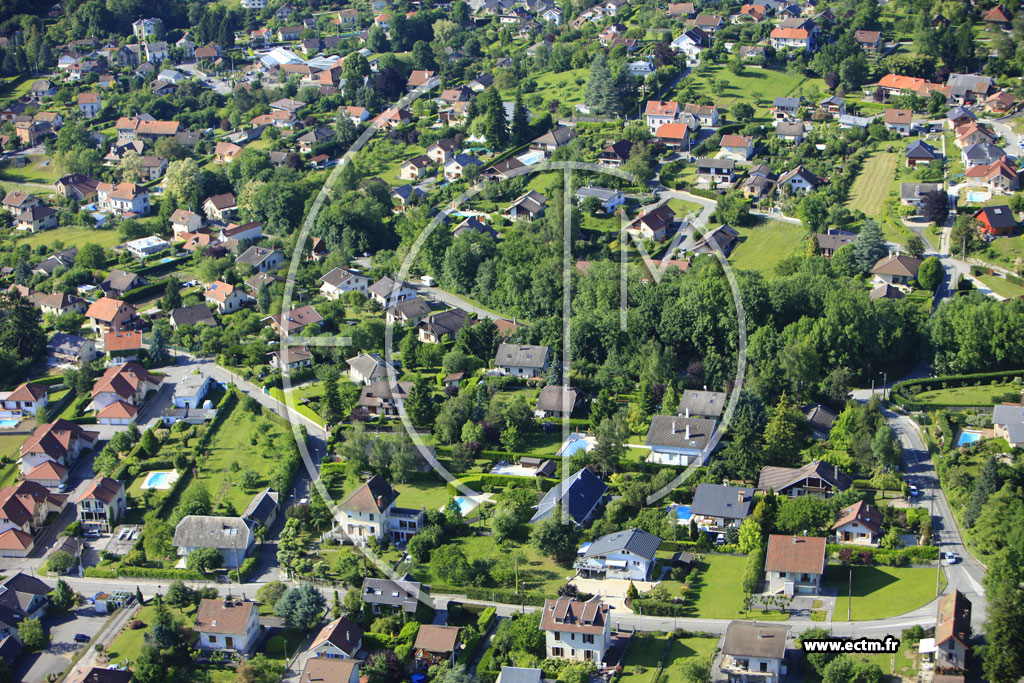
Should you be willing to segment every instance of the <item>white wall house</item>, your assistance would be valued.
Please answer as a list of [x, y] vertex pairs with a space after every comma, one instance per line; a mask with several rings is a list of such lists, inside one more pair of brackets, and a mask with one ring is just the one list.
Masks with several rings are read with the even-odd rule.
[[547, 658], [564, 659], [592, 662], [597, 666], [601, 663], [610, 644], [610, 625], [607, 605], [596, 597], [586, 602], [577, 601], [569, 598], [550, 599], [545, 601], [540, 627], [545, 634], [545, 649]]
[[603, 536], [580, 547], [574, 566], [582, 575], [588, 577], [626, 579], [637, 581], [647, 581], [654, 562], [655, 554], [662, 541], [659, 537], [639, 529], [631, 529]]
[[778, 683], [782, 674], [782, 661], [785, 656], [788, 627], [781, 624], [761, 624], [754, 622], [732, 621], [727, 628], [720, 668], [723, 677], [715, 680], [742, 681], [756, 681], [760, 683]]
[[247, 654], [255, 643], [260, 633], [259, 615], [256, 603], [248, 600], [234, 600], [226, 598], [203, 599], [200, 604], [193, 629], [199, 636], [199, 648], [206, 650], [228, 650]]
[[659, 415], [653, 417], [645, 442], [652, 450], [646, 461], [668, 465], [687, 466], [702, 459], [705, 455], [716, 425], [715, 420], [700, 418]]

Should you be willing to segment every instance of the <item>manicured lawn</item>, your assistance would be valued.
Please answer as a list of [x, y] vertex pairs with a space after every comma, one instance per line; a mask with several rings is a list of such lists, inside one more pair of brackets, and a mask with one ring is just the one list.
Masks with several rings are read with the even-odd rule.
[[88, 227], [76, 227], [68, 226], [34, 233], [18, 240], [18, 244], [26, 244], [34, 249], [38, 246], [44, 244], [53, 250], [58, 249], [55, 245], [59, 242], [64, 244], [62, 248], [80, 247], [85, 244], [92, 243], [107, 248], [117, 245], [119, 241], [117, 230], [104, 230]]
[[[244, 510], [256, 492], [269, 484], [270, 473], [277, 461], [275, 457], [263, 457], [259, 452], [259, 448], [251, 443], [252, 439], [269, 432], [280, 438], [291, 438], [281, 419], [266, 412], [261, 417], [257, 417], [247, 411], [241, 402], [237, 402], [212, 439], [208, 450], [209, 455], [199, 468], [198, 480], [206, 485], [215, 503], [223, 501], [230, 502], [238, 512]], [[246, 491], [237, 483], [241, 472], [246, 469], [253, 469], [260, 477], [259, 487], [251, 491]], [[241, 469], [232, 472], [230, 465], [237, 462]]]
[[870, 216], [878, 216], [881, 212], [893, 178], [898, 160], [898, 155], [894, 153], [877, 152], [868, 157], [860, 173], [854, 182], [848, 206], [849, 210], [859, 210]]
[[[558, 73], [548, 72], [536, 77], [537, 87], [533, 94], [539, 94], [545, 104], [553, 100], [558, 100], [561, 105], [567, 105], [571, 107], [583, 102], [583, 96], [588, 69], [582, 68]], [[514, 91], [508, 91], [502, 95], [506, 99], [514, 99]], [[576, 79], [584, 79], [584, 85], [576, 83]], [[524, 98], [529, 98], [531, 94], [525, 94]]]
[[973, 254], [982, 260], [1011, 268], [1015, 268], [1014, 261], [1018, 258], [1024, 258], [1024, 236], [1000, 237], [988, 243], [985, 249]]
[[[629, 645], [624, 660], [624, 668], [621, 680], [627, 683], [651, 683], [664, 655], [667, 636], [658, 637], [652, 634], [643, 633], [636, 636]], [[680, 666], [682, 661], [691, 657], [706, 656], [715, 652], [718, 639], [712, 638], [694, 638], [672, 639], [668, 655], [665, 659], [665, 667], [659, 680], [674, 683], [685, 683]]]
[[424, 507], [428, 510], [437, 510], [447, 504], [449, 497], [445, 483], [439, 475], [434, 475], [433, 481], [422, 481], [393, 485], [400, 495], [396, 504], [401, 507], [417, 509]]
[[933, 390], [919, 393], [914, 397], [914, 401], [935, 405], [954, 405], [971, 406], [990, 405], [994, 404], [994, 397], [1016, 389], [1014, 385], [1006, 383], [993, 385], [989, 384]]
[[8, 160], [0, 169], [0, 179], [4, 182], [52, 184], [56, 179], [57, 174], [51, 158], [43, 155], [29, 155], [27, 164], [20, 168], [15, 167], [13, 160]]
[[729, 259], [734, 268], [759, 271], [768, 276], [772, 275], [775, 266], [780, 262], [802, 248], [807, 235], [806, 229], [801, 225], [777, 221], [764, 221], [751, 228], [736, 228], [740, 235], [740, 243], [736, 246]]
[[699, 215], [703, 209], [703, 205], [697, 203], [676, 198], [672, 198], [667, 203], [675, 212], [679, 216], [687, 216], [692, 215], [695, 217]]
[[[833, 621], [846, 621], [849, 572], [853, 571], [851, 617], [853, 621], [888, 618], [909, 612], [922, 606], [936, 598], [936, 570], [927, 568], [907, 568], [864, 566], [845, 567], [831, 565], [826, 568], [825, 583], [838, 591], [837, 603], [833, 615]], [[944, 574], [940, 582], [945, 586]]]
[[741, 585], [747, 559], [742, 556], [720, 555], [709, 554], [705, 556], [700, 565], [700, 574], [691, 590], [696, 590], [696, 597], [687, 603], [688, 612], [685, 616], [697, 616], [705, 618], [735, 619], [743, 616], [743, 593], [737, 588]]
[[[738, 76], [732, 73], [722, 63], [710, 67], [706, 73], [694, 76], [698, 91], [713, 97], [719, 108], [729, 108], [739, 101], [746, 101], [756, 108], [756, 116], [764, 116], [771, 105], [773, 98], [783, 96], [794, 96], [800, 88], [818, 87], [820, 92], [826, 90], [823, 79], [806, 79], [802, 76], [781, 71], [757, 68], [746, 68], [742, 74]], [[722, 95], [714, 95], [710, 85], [712, 79], [719, 79], [727, 83]], [[664, 99], [679, 99], [679, 91]], [[758, 101], [752, 93], [756, 92], [761, 95]]]
[[[144, 642], [144, 635], [151, 625], [156, 609], [154, 605], [150, 603], [139, 610], [133, 619], [143, 622], [145, 627], [133, 630], [126, 625], [106, 651], [111, 663], [118, 663], [125, 658], [134, 661], [141, 653]], [[193, 625], [196, 612], [195, 607], [185, 611], [174, 608], [169, 608], [177, 624], [189, 627]]]
[[984, 283], [995, 293], [1008, 298], [1014, 298], [1024, 296], [1024, 287], [1019, 286], [998, 275], [987, 275], [978, 278]]

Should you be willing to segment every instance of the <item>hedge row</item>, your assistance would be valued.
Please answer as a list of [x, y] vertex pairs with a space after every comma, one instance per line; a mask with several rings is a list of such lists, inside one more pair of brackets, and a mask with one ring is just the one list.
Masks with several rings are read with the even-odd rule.
[[899, 382], [892, 387], [892, 396], [894, 401], [901, 404], [910, 409], [920, 409], [926, 406], [913, 400], [915, 395], [920, 392], [952, 387], [975, 386], [979, 385], [985, 381], [1000, 380], [1012, 380], [1018, 377], [1024, 376], [1024, 370], [1017, 370], [990, 372], [915, 379]]
[[521, 605], [542, 606], [549, 596], [545, 593], [533, 592], [522, 592], [517, 594], [514, 589], [490, 588], [485, 588], [470, 586], [448, 586], [432, 582], [432, 594], [447, 594], [462, 595], [469, 599], [486, 601], [514, 605]]
[[855, 559], [863, 551], [871, 551], [872, 563], [888, 566], [904, 566], [910, 564], [925, 564], [939, 560], [939, 548], [935, 546], [911, 546], [899, 549], [886, 549], [855, 545], [828, 543], [827, 552], [831, 558], [838, 556], [839, 551], [845, 548], [851, 550]]
[[[678, 552], [683, 551], [694, 552], [699, 550], [699, 543], [691, 541], [666, 541], [661, 542], [660, 549], [671, 552]], [[721, 554], [740, 554], [739, 546], [734, 544], [724, 544], [714, 546], [713, 552]]]
[[249, 577], [255, 568], [257, 559], [254, 555], [245, 559], [238, 571], [239, 582], [245, 582]]
[[[461, 483], [475, 490], [489, 490], [495, 487], [538, 489], [544, 492], [549, 491], [558, 481], [554, 479], [544, 478], [529, 478], [510, 475], [480, 474], [458, 478]], [[458, 488], [452, 483], [448, 481], [446, 488], [449, 495], [453, 496], [460, 495]]]
[[121, 299], [128, 303], [134, 303], [152, 297], [165, 291], [166, 286], [166, 282], [160, 281], [156, 281], [130, 290], [122, 295]]
[[155, 274], [173, 269], [191, 259], [191, 255], [185, 255], [163, 263], [156, 263], [138, 268], [134, 272], [138, 275], [143, 276]]
[[125, 566], [121, 565], [118, 570], [113, 570], [96, 566], [85, 568], [85, 576], [97, 578], [114, 578], [125, 577], [167, 579], [172, 580], [176, 579], [194, 581], [209, 581], [213, 579], [194, 570], [184, 569], [171, 569]]

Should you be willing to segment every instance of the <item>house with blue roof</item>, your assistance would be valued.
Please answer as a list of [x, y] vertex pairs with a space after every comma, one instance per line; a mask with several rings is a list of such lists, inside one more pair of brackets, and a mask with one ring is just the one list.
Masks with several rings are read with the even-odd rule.
[[537, 506], [537, 511], [530, 521], [531, 525], [548, 518], [556, 507], [561, 506], [577, 526], [582, 526], [588, 523], [602, 506], [608, 487], [590, 468], [583, 468], [550, 489]]

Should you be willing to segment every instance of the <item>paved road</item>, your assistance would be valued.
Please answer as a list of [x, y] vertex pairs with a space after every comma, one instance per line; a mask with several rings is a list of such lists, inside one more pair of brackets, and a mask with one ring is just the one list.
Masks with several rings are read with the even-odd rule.
[[446, 291], [437, 287], [420, 287], [420, 292], [425, 292], [433, 299], [474, 314], [480, 319], [484, 318], [497, 319], [502, 319], [501, 315], [476, 306], [468, 301], [457, 295]]

